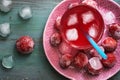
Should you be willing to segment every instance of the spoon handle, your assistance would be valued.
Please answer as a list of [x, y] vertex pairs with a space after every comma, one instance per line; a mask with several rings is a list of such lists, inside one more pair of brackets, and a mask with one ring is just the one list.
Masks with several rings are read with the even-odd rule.
[[86, 35], [86, 37], [90, 43], [97, 51], [103, 59], [107, 59], [107, 55], [103, 52], [93, 39], [88, 35]]

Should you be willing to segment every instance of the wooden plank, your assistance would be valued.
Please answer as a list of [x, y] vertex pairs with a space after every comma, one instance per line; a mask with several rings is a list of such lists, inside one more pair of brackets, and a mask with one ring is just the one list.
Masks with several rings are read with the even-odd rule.
[[[0, 23], [6, 22], [10, 22], [12, 27], [12, 33], [8, 38], [6, 41], [0, 41], [0, 58], [1, 60], [3, 56], [9, 54], [13, 54], [14, 56], [15, 63], [15, 67], [11, 70], [7, 70], [3, 69], [1, 65], [0, 66], [0, 80], [57, 80], [64, 80], [65, 78], [56, 72], [51, 66], [45, 56], [42, 44], [42, 37], [44, 28], [48, 17], [51, 11], [61, 0], [25, 0], [13, 0], [14, 2], [12, 11], [6, 14], [0, 12]], [[22, 56], [17, 53], [14, 48], [16, 39], [23, 35], [29, 35], [34, 38], [36, 46], [34, 52], [30, 55], [26, 56]], [[18, 15], [18, 13], [19, 9], [27, 5], [31, 6], [31, 7], [33, 11], [33, 15], [32, 19], [31, 19], [27, 21], [23, 21]]]

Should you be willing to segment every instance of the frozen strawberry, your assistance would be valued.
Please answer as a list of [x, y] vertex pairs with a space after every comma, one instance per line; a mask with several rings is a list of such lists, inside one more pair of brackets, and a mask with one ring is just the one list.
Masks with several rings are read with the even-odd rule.
[[60, 33], [56, 32], [52, 34], [50, 38], [50, 41], [51, 45], [55, 47], [59, 45], [61, 42], [62, 41]]
[[115, 53], [108, 53], [107, 55], [107, 59], [106, 60], [104, 59], [101, 60], [104, 67], [110, 68], [114, 66], [116, 62], [116, 58], [114, 54]]
[[34, 47], [34, 43], [33, 39], [29, 36], [23, 36], [19, 38], [16, 42], [16, 47], [19, 52], [24, 54], [28, 54], [32, 52]]
[[[97, 51], [93, 48], [93, 49], [90, 50], [89, 53], [92, 57], [98, 57], [99, 59], [103, 59], [102, 58]], [[104, 49], [101, 45], [100, 47], [103, 52], [104, 52]]]
[[93, 74], [91, 75], [96, 75], [100, 74], [103, 68], [103, 66], [99, 58], [97, 57], [93, 57], [89, 59], [87, 67], [88, 73]]
[[114, 38], [118, 40], [119, 38], [120, 40], [120, 24], [114, 23], [110, 25], [108, 25], [109, 29], [109, 34]]
[[74, 7], [80, 5], [80, 4], [76, 2], [77, 3], [71, 3], [68, 8], [69, 8], [69, 9]]
[[67, 43], [64, 41], [60, 44], [59, 49], [60, 53], [63, 54], [69, 53], [70, 54], [73, 56], [75, 56], [77, 54], [78, 50], [72, 47]]
[[84, 68], [88, 63], [88, 58], [86, 54], [82, 52], [79, 52], [77, 56], [75, 57], [74, 62], [75, 67], [79, 68], [80, 69]]
[[117, 41], [111, 37], [107, 37], [107, 39], [106, 37], [102, 43], [102, 47], [103, 46], [106, 52], [113, 52], [117, 47]]
[[69, 67], [72, 62], [73, 58], [72, 55], [68, 54], [63, 54], [65, 55], [62, 55], [59, 61], [60, 66], [64, 69]]
[[54, 27], [58, 30], [60, 30], [61, 25], [60, 21], [61, 23], [61, 16], [58, 16], [56, 20], [55, 21]]

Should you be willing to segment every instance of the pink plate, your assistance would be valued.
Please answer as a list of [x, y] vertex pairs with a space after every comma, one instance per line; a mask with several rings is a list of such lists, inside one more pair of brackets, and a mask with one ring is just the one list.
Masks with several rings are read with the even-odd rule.
[[[120, 41], [118, 41], [118, 46], [115, 52], [117, 59], [117, 64], [112, 68], [108, 70], [104, 70], [100, 75], [96, 76], [92, 76], [83, 71], [78, 71], [74, 69], [70, 68], [66, 69], [62, 69], [59, 65], [59, 54], [57, 50], [50, 45], [49, 40], [49, 39], [51, 35], [54, 31], [54, 25], [55, 21], [58, 16], [62, 16], [63, 14], [67, 9], [70, 3], [79, 2], [80, 4], [82, 0], [64, 0], [54, 8], [50, 15], [46, 24], [43, 36], [43, 42], [45, 53], [47, 57], [47, 58], [52, 66], [53, 66], [54, 69], [61, 74], [66, 77], [73, 80], [105, 80], [111, 77], [117, 73], [120, 69], [120, 57], [119, 59], [120, 53]], [[115, 19], [114, 21], [118, 23], [120, 23], [120, 6], [118, 4], [111, 0], [94, 0], [97, 2], [99, 9], [98, 9], [102, 14], [102, 11], [100, 10], [104, 9], [104, 11], [110, 11], [115, 15]], [[107, 24], [106, 22], [105, 24]]]

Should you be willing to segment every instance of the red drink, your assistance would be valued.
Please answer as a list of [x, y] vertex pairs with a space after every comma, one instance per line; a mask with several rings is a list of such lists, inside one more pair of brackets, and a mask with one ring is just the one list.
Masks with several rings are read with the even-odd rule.
[[67, 10], [62, 17], [61, 22], [61, 30], [60, 28], [63, 37], [70, 45], [79, 49], [85, 49], [91, 47], [90, 43], [88, 41], [83, 33], [81, 29], [84, 29], [84, 32], [88, 34], [97, 42], [100, 40], [103, 34], [104, 30], [104, 23], [102, 17], [98, 11], [92, 7], [91, 7], [87, 5], [80, 5], [78, 6], [77, 6]]

